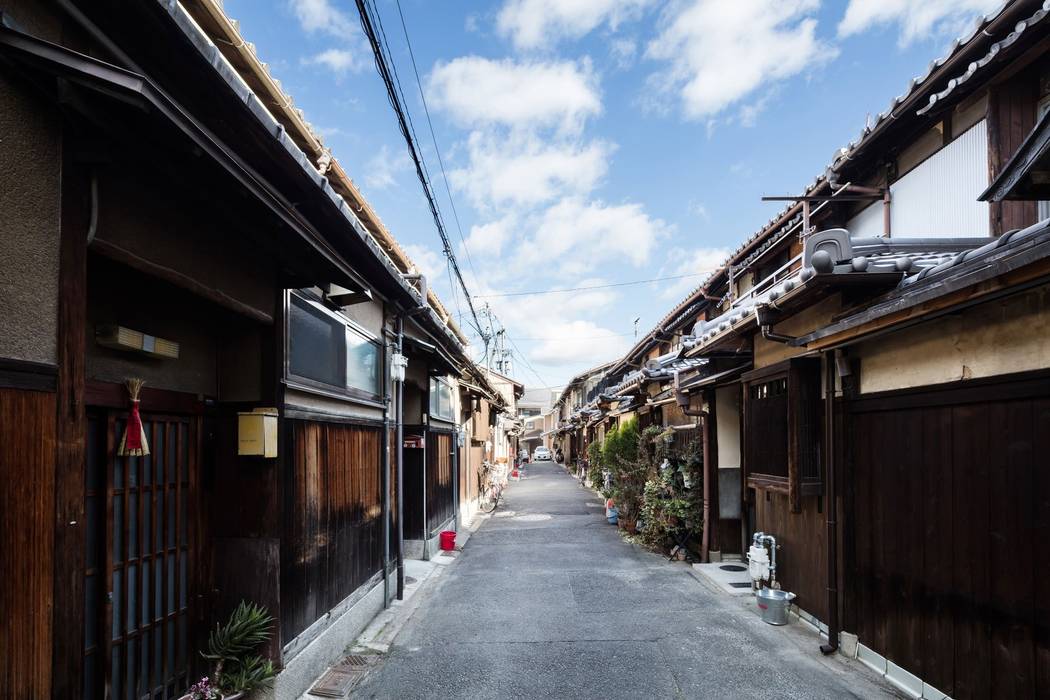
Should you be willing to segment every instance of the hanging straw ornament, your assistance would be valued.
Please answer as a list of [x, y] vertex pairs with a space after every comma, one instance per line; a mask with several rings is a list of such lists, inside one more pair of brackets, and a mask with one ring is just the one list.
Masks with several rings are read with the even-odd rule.
[[118, 449], [118, 456], [144, 456], [149, 455], [150, 451], [139, 412], [139, 395], [145, 380], [133, 378], [127, 380], [126, 385], [128, 389], [131, 401], [131, 407], [125, 430]]

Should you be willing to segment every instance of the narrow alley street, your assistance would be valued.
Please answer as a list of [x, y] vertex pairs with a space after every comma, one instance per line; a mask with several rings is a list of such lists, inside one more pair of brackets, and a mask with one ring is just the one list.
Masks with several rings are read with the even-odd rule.
[[396, 638], [385, 662], [358, 687], [353, 697], [386, 698], [879, 698], [896, 696], [857, 663], [820, 656], [815, 636], [794, 626], [775, 628], [764, 624], [749, 608], [754, 599], [731, 599], [713, 592], [692, 576], [686, 564], [674, 563], [626, 542], [605, 521], [599, 497], [579, 485], [559, 464], [529, 464], [526, 480], [511, 483], [504, 504], [471, 538]]

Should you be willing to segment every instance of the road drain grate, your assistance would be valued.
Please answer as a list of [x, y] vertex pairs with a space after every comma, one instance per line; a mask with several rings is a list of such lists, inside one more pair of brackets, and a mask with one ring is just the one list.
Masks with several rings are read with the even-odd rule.
[[749, 582], [732, 582], [728, 585], [735, 588], [751, 588], [752, 584]]
[[376, 657], [360, 655], [349, 655], [326, 672], [308, 691], [309, 695], [331, 698], [345, 698], [353, 687], [363, 678]]
[[344, 698], [360, 677], [361, 673], [331, 669], [320, 678], [308, 692], [311, 695], [330, 698]]
[[721, 570], [735, 572], [739, 572], [746, 571], [747, 567], [741, 565], [729, 564], [727, 565], [723, 565], [719, 567]]

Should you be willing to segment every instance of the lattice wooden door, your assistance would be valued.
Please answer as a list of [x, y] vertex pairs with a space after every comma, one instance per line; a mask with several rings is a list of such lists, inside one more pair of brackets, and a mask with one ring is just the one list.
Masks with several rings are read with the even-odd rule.
[[200, 431], [199, 418], [190, 416], [143, 414], [142, 418], [152, 454], [144, 457], [116, 457], [126, 418], [125, 412], [94, 410], [89, 413], [86, 469], [87, 551], [85, 577], [85, 698], [179, 698], [193, 679], [189, 669], [199, 663], [191, 646], [191, 608], [195, 600], [194, 576], [197, 510], [195, 501]]

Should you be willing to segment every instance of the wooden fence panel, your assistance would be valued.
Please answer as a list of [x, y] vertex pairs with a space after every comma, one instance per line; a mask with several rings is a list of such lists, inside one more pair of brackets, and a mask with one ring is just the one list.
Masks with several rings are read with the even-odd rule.
[[282, 556], [281, 626], [283, 643], [287, 643], [351, 594], [382, 568], [382, 534], [381, 429], [376, 427], [294, 421], [292, 457], [287, 463], [285, 523]]

